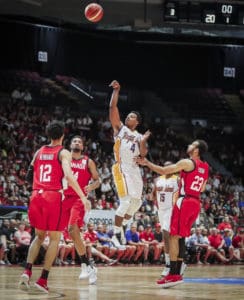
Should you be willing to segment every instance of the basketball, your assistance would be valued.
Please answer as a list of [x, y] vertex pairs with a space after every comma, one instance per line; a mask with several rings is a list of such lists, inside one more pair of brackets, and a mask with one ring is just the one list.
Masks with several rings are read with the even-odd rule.
[[96, 3], [91, 3], [87, 5], [84, 12], [86, 17], [88, 21], [95, 23], [100, 21], [102, 19], [103, 15], [103, 10], [102, 6]]

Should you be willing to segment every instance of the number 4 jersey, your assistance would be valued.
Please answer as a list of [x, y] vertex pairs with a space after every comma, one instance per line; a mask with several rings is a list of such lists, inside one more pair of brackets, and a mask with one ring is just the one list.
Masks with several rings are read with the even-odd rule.
[[204, 184], [207, 179], [208, 179], [209, 167], [208, 163], [197, 159], [196, 160], [192, 160], [195, 166], [194, 170], [190, 171], [191, 172], [181, 171], [180, 176], [180, 187], [179, 192], [180, 190], [180, 195], [190, 197], [197, 198], [197, 200], [200, 196], [201, 191]]
[[63, 188], [62, 184], [62, 180], [64, 176], [62, 167], [61, 163], [59, 159], [59, 154], [63, 147], [64, 146], [46, 146], [41, 147], [36, 156], [34, 162], [34, 171], [33, 190], [59, 190]]

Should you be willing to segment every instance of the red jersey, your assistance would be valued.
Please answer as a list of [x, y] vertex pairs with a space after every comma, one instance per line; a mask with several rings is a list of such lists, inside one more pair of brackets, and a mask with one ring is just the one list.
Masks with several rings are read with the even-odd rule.
[[239, 236], [241, 235], [237, 235], [233, 238], [232, 243], [233, 247], [236, 248], [240, 248], [243, 246], [240, 244], [244, 244], [244, 237]]
[[60, 145], [52, 147], [53, 146], [45, 146], [41, 147], [36, 156], [34, 163], [34, 171], [33, 186], [33, 190], [51, 190], [53, 191], [62, 189], [62, 180], [64, 176], [62, 167], [61, 163], [59, 159], [59, 153], [64, 148]]
[[88, 240], [88, 238], [91, 243], [96, 243], [98, 240], [97, 234], [96, 231], [89, 232], [91, 231], [88, 231], [84, 232], [84, 240]]
[[195, 166], [193, 170], [189, 172], [183, 171], [180, 172], [180, 195], [185, 196], [187, 196], [195, 198], [199, 198], [203, 184], [208, 179], [209, 167], [208, 163], [204, 162], [200, 160], [196, 159], [197, 160], [192, 160]]
[[140, 240], [144, 239], [146, 241], [150, 242], [154, 240], [155, 240], [154, 233], [152, 232], [143, 231], [142, 233], [141, 231], [139, 238], [140, 236]]
[[208, 239], [210, 243], [210, 246], [214, 247], [216, 249], [219, 247], [223, 239], [223, 237], [219, 234], [215, 235], [212, 235], [208, 236]]
[[[83, 156], [79, 159], [72, 159], [71, 166], [71, 168], [73, 172], [74, 177], [76, 178], [78, 183], [82, 190], [85, 195], [87, 194], [84, 189], [85, 186], [87, 186], [91, 178], [91, 174], [89, 170], [88, 165], [89, 160], [88, 156]], [[74, 191], [72, 187], [68, 187], [64, 192], [65, 195], [77, 195], [75, 191]]]
[[227, 229], [231, 229], [232, 231], [232, 227], [231, 224], [223, 222], [219, 224], [218, 223], [217, 229], [218, 227], [218, 230], [222, 231], [227, 228]]

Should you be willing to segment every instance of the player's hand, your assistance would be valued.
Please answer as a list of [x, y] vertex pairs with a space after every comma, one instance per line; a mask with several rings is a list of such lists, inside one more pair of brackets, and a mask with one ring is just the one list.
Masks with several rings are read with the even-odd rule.
[[143, 134], [142, 139], [142, 141], [147, 141], [151, 134], [151, 132], [152, 131], [148, 130]]
[[91, 203], [88, 199], [87, 201], [86, 199], [85, 206], [86, 211], [88, 211], [88, 213], [91, 209]]
[[115, 90], [118, 90], [119, 92], [120, 88], [120, 85], [118, 81], [117, 80], [113, 80], [110, 84], [109, 87], [111, 87]]
[[92, 189], [90, 185], [88, 185], [84, 187], [85, 192], [88, 193], [92, 191]]
[[140, 165], [145, 166], [148, 164], [148, 160], [144, 157], [141, 157], [139, 156], [134, 159], [136, 163]]

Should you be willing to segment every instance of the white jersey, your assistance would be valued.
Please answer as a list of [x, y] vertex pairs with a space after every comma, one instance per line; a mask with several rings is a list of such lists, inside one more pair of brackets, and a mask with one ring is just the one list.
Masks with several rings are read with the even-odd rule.
[[163, 175], [157, 178], [156, 177], [155, 183], [157, 202], [159, 210], [172, 209], [173, 205], [173, 197], [174, 193], [178, 191], [179, 187], [178, 186], [178, 178], [175, 174], [170, 177], [166, 178], [166, 177], [167, 176]]
[[156, 193], [158, 208], [158, 213], [159, 221], [162, 227], [162, 229], [169, 232], [170, 231], [170, 227], [171, 219], [173, 208], [173, 199], [174, 193], [175, 193], [179, 190], [178, 183], [178, 178], [175, 174], [170, 177], [166, 178], [166, 177], [167, 176], [163, 175], [157, 178], [156, 177], [155, 183]]
[[114, 154], [116, 163], [113, 165], [112, 172], [114, 177], [114, 181], [116, 186], [119, 197], [121, 198], [128, 195], [134, 198], [140, 199], [142, 194], [143, 185], [142, 178], [139, 166], [135, 163], [134, 158], [140, 155], [140, 142], [143, 135], [135, 131], [130, 130], [129, 128], [123, 125], [118, 133], [114, 138], [115, 142], [114, 147]]
[[114, 154], [116, 162], [118, 162], [123, 165], [127, 165], [129, 167], [138, 167], [138, 165], [134, 162], [134, 158], [140, 155], [140, 149], [139, 145], [142, 137], [142, 135], [135, 130], [133, 131], [124, 125], [123, 125], [118, 133], [114, 138], [115, 143], [114, 146]]

